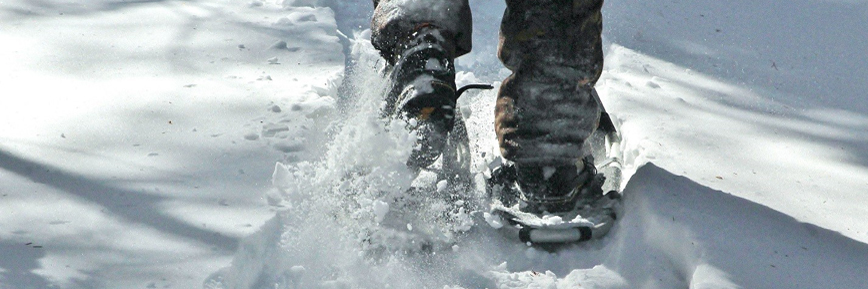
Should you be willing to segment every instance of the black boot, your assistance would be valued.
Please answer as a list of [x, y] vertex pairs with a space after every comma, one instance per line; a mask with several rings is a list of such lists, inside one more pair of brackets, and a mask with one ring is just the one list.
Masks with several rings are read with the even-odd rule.
[[488, 183], [489, 188], [494, 190], [492, 197], [499, 199], [503, 205], [509, 207], [521, 202], [521, 211], [538, 214], [545, 212], [554, 213], [573, 211], [595, 202], [603, 196], [603, 191], [602, 187], [605, 181], [605, 177], [598, 173], [590, 156], [583, 159], [581, 166], [547, 167], [519, 167], [514, 164], [502, 164], [493, 171]]
[[429, 166], [437, 160], [446, 145], [448, 135], [454, 125], [456, 103], [457, 99], [454, 62], [455, 54], [455, 44], [451, 42], [452, 37], [442, 30], [430, 25], [422, 24], [408, 37], [399, 42], [398, 47], [393, 50], [395, 54], [385, 58], [391, 62], [390, 73], [391, 87], [386, 100], [385, 114], [390, 117], [403, 119], [408, 122], [410, 129], [418, 132], [418, 143], [407, 163], [410, 167], [424, 168]]

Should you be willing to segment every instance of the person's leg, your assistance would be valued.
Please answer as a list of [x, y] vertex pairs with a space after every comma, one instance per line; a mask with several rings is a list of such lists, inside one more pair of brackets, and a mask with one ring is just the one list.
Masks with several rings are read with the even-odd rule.
[[449, 36], [447, 40], [454, 48], [454, 58], [469, 53], [472, 47], [471, 35], [472, 31], [471, 11], [467, 0], [373, 0], [375, 7], [371, 25], [372, 33], [372, 44], [388, 62], [394, 65], [395, 56], [400, 54], [403, 49], [401, 42], [407, 41], [422, 25], [428, 25], [436, 27]]
[[372, 21], [372, 43], [388, 63], [391, 85], [386, 98], [386, 105], [383, 111], [386, 117], [406, 119], [419, 136], [418, 144], [407, 165], [421, 168], [428, 167], [440, 156], [446, 144], [448, 135], [454, 124], [456, 101], [454, 58], [471, 51], [471, 18], [468, 0], [374, 0], [376, 6]]
[[498, 94], [495, 115], [495, 127], [502, 155], [517, 166], [519, 184], [526, 193], [547, 196], [558, 196], [567, 194], [585, 181], [581, 175], [583, 157], [590, 154], [585, 147], [585, 141], [599, 125], [602, 108], [595, 96], [594, 84], [600, 76], [603, 63], [601, 36], [602, 25], [601, 14], [602, 0], [508, 0], [502, 23], [498, 56], [507, 68], [513, 72], [503, 83]]

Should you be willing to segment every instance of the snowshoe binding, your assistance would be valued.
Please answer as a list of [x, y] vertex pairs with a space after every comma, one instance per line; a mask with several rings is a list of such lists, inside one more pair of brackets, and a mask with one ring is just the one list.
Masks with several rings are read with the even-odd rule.
[[[460, 120], [456, 121], [457, 100], [463, 92], [469, 89], [492, 89], [491, 85], [470, 85], [457, 89], [455, 82], [455, 69], [454, 64], [455, 50], [454, 37], [433, 25], [424, 23], [417, 26], [411, 35], [399, 43], [394, 55], [386, 58], [390, 63], [387, 69], [390, 75], [391, 86], [387, 95], [383, 112], [386, 117], [401, 118], [408, 122], [409, 129], [418, 132], [418, 144], [408, 161], [409, 166], [417, 168], [426, 168], [433, 164], [450, 144], [449, 134]], [[461, 127], [460, 132], [466, 134]]]
[[[492, 226], [525, 243], [544, 246], [587, 241], [605, 236], [617, 220], [620, 208], [621, 196], [618, 190], [620, 186], [620, 160], [617, 156], [620, 138], [613, 126], [599, 128], [589, 140], [595, 154], [586, 156], [576, 168], [519, 168], [514, 164], [498, 159], [489, 165], [490, 174], [487, 180], [488, 195], [491, 201], [490, 213], [485, 218]], [[601, 162], [594, 163], [594, 155], [600, 158]], [[604, 113], [605, 123], [612, 124]]]
[[454, 60], [454, 46], [450, 44], [440, 30], [435, 27], [426, 25], [418, 28], [394, 50], [397, 54], [387, 59], [393, 60], [390, 66], [391, 87], [387, 95], [386, 104], [383, 113], [390, 117], [401, 118], [408, 122], [409, 129], [417, 131], [419, 136], [417, 148], [413, 151], [408, 163], [411, 167], [423, 168], [432, 164], [442, 152], [446, 144], [448, 134], [454, 126], [455, 110], [457, 98], [456, 93]]
[[460, 115], [456, 114], [458, 98], [466, 91], [472, 89], [492, 89], [493, 86], [485, 84], [473, 84], [456, 89], [454, 60], [456, 53], [455, 38], [446, 31], [428, 23], [423, 23], [416, 26], [413, 32], [398, 43], [398, 47], [389, 54], [384, 56], [388, 63], [386, 68], [391, 84], [386, 95], [385, 106], [382, 112], [384, 117], [407, 121], [408, 129], [417, 133], [417, 143], [406, 164], [413, 169], [435, 171], [443, 179], [448, 179], [451, 184], [470, 182], [470, 154], [466, 127]]

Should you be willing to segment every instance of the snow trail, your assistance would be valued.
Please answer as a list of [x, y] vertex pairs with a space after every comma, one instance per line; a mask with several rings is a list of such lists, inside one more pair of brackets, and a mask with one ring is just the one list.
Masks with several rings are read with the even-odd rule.
[[[502, 237], [486, 223], [472, 218], [469, 208], [477, 207], [485, 192], [480, 188], [456, 200], [443, 199], [434, 194], [443, 183], [424, 173], [417, 177], [404, 164], [414, 143], [415, 135], [407, 132], [399, 121], [387, 123], [379, 117], [385, 82], [377, 68], [379, 58], [367, 39], [361, 38], [354, 41], [352, 54], [357, 64], [347, 80], [356, 93], [342, 122], [335, 128], [326, 153], [321, 160], [288, 164], [277, 164], [273, 178], [275, 189], [269, 196], [280, 207], [277, 215], [260, 232], [244, 241], [232, 266], [212, 276], [206, 283], [207, 288], [328, 288], [335, 285], [350, 288], [440, 288], [446, 286], [461, 288], [493, 287], [514, 277], [509, 270], [533, 268], [544, 272], [550, 270], [565, 274], [564, 268], [592, 267], [600, 261], [583, 251], [584, 258], [572, 258], [570, 254], [552, 254]], [[461, 113], [468, 117], [475, 175], [480, 182], [482, 172], [496, 155], [496, 146], [487, 122], [493, 117], [494, 94], [489, 92], [467, 93], [462, 102], [468, 106]], [[420, 195], [407, 190], [412, 187], [421, 188]], [[583, 245], [593, 251], [593, 245]], [[355, 36], [366, 37], [366, 32]]]
[[[314, 183], [337, 183], [341, 164], [361, 164], [387, 166], [395, 172], [392, 176], [376, 170], [352, 176], [342, 193], [324, 193], [332, 197], [301, 199], [284, 187], [284, 201], [319, 206], [320, 210], [284, 210], [255, 236], [246, 241], [233, 266], [211, 280], [214, 288], [604, 288], [772, 288], [782, 284], [792, 288], [857, 287], [864, 281], [857, 273], [865, 270], [866, 245], [838, 232], [806, 223], [777, 211], [783, 207], [793, 212], [784, 200], [765, 206], [741, 195], [754, 193], [738, 182], [725, 182], [724, 191], [709, 187], [730, 176], [695, 180], [667, 171], [698, 166], [710, 172], [733, 164], [717, 159], [710, 165], [704, 163], [705, 151], [696, 149], [705, 142], [691, 142], [690, 132], [714, 135], [715, 126], [695, 128], [692, 124], [710, 124], [700, 119], [704, 112], [729, 113], [732, 106], [757, 104], [756, 111], [779, 111], [780, 103], [713, 76], [723, 70], [705, 70], [709, 76], [646, 54], [657, 51], [639, 38], [629, 38], [632, 28], [628, 19], [614, 18], [616, 31], [607, 31], [617, 42], [606, 41], [607, 67], [597, 88], [624, 136], [621, 148], [624, 170], [625, 213], [606, 238], [549, 251], [508, 240], [492, 228], [500, 225], [494, 219], [477, 216], [469, 230], [453, 230], [456, 218], [446, 218], [443, 242], [446, 246], [419, 249], [412, 234], [436, 232], [413, 221], [430, 221], [425, 213], [438, 212], [436, 206], [402, 215], [394, 213], [399, 206], [389, 197], [404, 193], [399, 189], [414, 183], [410, 174], [405, 175], [400, 162], [377, 162], [378, 156], [398, 156], [401, 140], [410, 140], [398, 132], [400, 126], [379, 133], [396, 138], [391, 141], [374, 141], [381, 149], [367, 156], [373, 160], [357, 160], [334, 149], [336, 144], [349, 145], [364, 138], [334, 140], [329, 155], [319, 165], [277, 166], [274, 185], [325, 191], [317, 186], [297, 186], [313, 179]], [[494, 91], [469, 94], [460, 99], [461, 115], [466, 118], [473, 152], [473, 172], [479, 181], [487, 163], [498, 155], [491, 120]], [[505, 73], [492, 56], [496, 41], [476, 40], [474, 52], [457, 61], [459, 69], [472, 71], [459, 73], [458, 82], [498, 81]], [[356, 69], [347, 80], [370, 88], [379, 76], [373, 69], [378, 58], [364, 40], [364, 33], [356, 33], [353, 55], [366, 71]], [[499, 2], [472, 1], [471, 5], [487, 20], [476, 31], [496, 31]], [[352, 114], [339, 131], [379, 131], [374, 127], [363, 127], [370, 114]], [[383, 240], [389, 248], [372, 249], [368, 233], [385, 227], [401, 232]], [[731, 147], [706, 144], [709, 148], [721, 149], [723, 155], [737, 155], [748, 139], [724, 140], [738, 143]], [[379, 103], [379, 92], [351, 85], [360, 100]], [[719, 126], [740, 128], [754, 137], [750, 121], [720, 121]], [[643, 28], [660, 33], [654, 41], [667, 40], [658, 19], [650, 16], [653, 26]], [[609, 15], [626, 15], [629, 7], [617, 4], [603, 12]], [[678, 13], [694, 13], [701, 9], [691, 6]], [[683, 133], [668, 134], [671, 127], [682, 129]], [[686, 108], [674, 115], [668, 108]], [[688, 163], [679, 164], [679, 156], [687, 157]], [[367, 112], [374, 116], [376, 104]], [[760, 73], [752, 70], [744, 78]], [[675, 116], [690, 120], [680, 123]], [[765, 143], [773, 139], [756, 137]], [[322, 172], [308, 175], [304, 170]], [[837, 268], [833, 273], [821, 268]]]

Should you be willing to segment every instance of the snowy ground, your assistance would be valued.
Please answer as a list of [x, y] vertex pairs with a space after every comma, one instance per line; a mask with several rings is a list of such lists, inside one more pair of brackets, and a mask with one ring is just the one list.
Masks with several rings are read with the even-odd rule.
[[290, 11], [268, 6], [257, 7], [235, 1], [190, 2], [186, 1], [2, 1], [1, 4], [0, 63], [0, 185], [0, 288], [144, 288], [148, 287], [197, 288], [210, 273], [228, 264], [240, 238], [253, 232], [272, 215], [263, 197], [269, 187], [273, 162], [315, 157], [319, 134], [315, 121], [307, 117], [321, 114], [333, 107], [332, 91], [344, 63], [332, 13], [327, 9], [300, 8]]
[[[412, 180], [392, 158], [399, 158], [408, 142], [396, 129], [384, 131], [372, 113], [381, 83], [376, 71], [376, 55], [364, 41], [371, 1], [229, 1], [46, 1], [0, 0], [0, 217], [0, 288], [196, 288], [221, 285], [230, 288], [486, 288], [859, 288], [868, 284], [868, 176], [868, 57], [868, 39], [862, 36], [868, 12], [867, 1], [754, 1], [749, 4], [704, 0], [607, 1], [604, 11], [606, 70], [597, 86], [607, 108], [616, 117], [625, 139], [622, 148], [630, 181], [624, 184], [626, 214], [606, 239], [551, 253], [508, 242], [483, 223], [453, 237], [456, 245], [425, 255], [362, 252], [351, 233], [394, 220], [381, 189], [408, 185]], [[458, 60], [462, 81], [497, 82], [506, 75], [494, 56], [502, 0], [471, 0], [474, 11], [474, 52]], [[461, 101], [473, 136], [477, 172], [494, 151], [491, 127], [493, 92], [466, 95]], [[354, 168], [367, 168], [366, 175], [347, 182], [344, 176]], [[354, 191], [352, 198], [327, 193]], [[360, 99], [350, 112], [341, 108]], [[344, 77], [347, 64], [357, 68]]]

